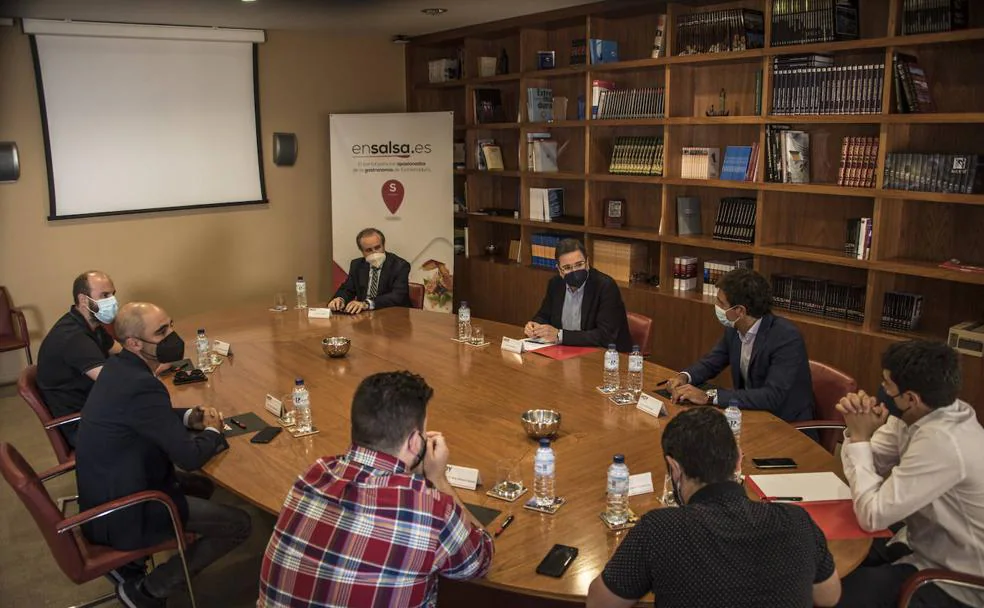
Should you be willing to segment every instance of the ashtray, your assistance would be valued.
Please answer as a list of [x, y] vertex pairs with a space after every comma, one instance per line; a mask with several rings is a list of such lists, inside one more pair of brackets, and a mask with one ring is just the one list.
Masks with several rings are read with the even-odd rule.
[[611, 387], [597, 386], [596, 389], [603, 394], [608, 395], [616, 394], [619, 390], [618, 386], [613, 388]]
[[298, 438], [311, 435], [317, 434], [321, 431], [316, 427], [312, 426], [311, 430], [306, 432], [302, 432], [298, 430], [296, 426], [290, 427], [285, 427], [288, 433], [290, 433], [294, 438]]
[[609, 400], [616, 405], [622, 406], [634, 404], [638, 402], [638, 400], [632, 392], [628, 391], [625, 392], [617, 393], [610, 395]]
[[492, 487], [486, 494], [491, 497], [508, 502], [514, 502], [529, 490], [524, 485], [511, 482], [502, 482]]
[[562, 497], [555, 497], [553, 505], [543, 506], [537, 505], [535, 497], [530, 499], [522, 506], [526, 509], [547, 514], [555, 514], [559, 509], [562, 506], [566, 503], [566, 499]]

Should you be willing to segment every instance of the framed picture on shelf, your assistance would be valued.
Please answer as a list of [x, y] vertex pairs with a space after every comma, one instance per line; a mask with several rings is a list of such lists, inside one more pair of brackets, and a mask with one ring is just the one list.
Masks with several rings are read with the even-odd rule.
[[620, 228], [624, 225], [625, 211], [624, 199], [606, 199], [604, 211], [604, 226], [607, 228]]

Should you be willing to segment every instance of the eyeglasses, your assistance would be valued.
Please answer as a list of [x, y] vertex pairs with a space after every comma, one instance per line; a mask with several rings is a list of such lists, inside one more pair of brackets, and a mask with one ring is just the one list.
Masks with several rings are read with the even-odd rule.
[[586, 261], [582, 260], [582, 261], [569, 265], [560, 266], [560, 270], [566, 273], [586, 268]]

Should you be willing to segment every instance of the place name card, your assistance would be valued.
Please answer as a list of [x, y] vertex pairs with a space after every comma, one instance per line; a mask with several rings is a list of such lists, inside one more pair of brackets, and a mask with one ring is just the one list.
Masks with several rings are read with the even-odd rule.
[[652, 476], [651, 472], [647, 472], [631, 475], [630, 474], [628, 495], [633, 496], [655, 492], [654, 491]]
[[471, 490], [476, 490], [481, 483], [481, 478], [479, 470], [474, 468], [463, 467], [447, 464], [446, 476], [449, 483], [454, 487]]
[[219, 340], [214, 340], [212, 348], [214, 352], [222, 356], [229, 356], [231, 353], [231, 346], [229, 343]]
[[640, 393], [636, 408], [655, 417], [665, 416], [667, 414], [662, 401], [645, 393]]
[[267, 393], [265, 403], [265, 409], [278, 418], [282, 417], [283, 413], [283, 405], [280, 400]]
[[505, 336], [502, 338], [501, 349], [505, 351], [520, 354], [523, 352], [524, 341], [520, 340], [514, 339]]
[[308, 307], [308, 318], [321, 319], [331, 319], [331, 310], [328, 308], [312, 308]]

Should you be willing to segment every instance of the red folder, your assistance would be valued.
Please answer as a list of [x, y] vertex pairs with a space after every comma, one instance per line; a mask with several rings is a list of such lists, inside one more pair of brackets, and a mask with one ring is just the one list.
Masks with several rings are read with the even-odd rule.
[[565, 360], [584, 355], [599, 350], [598, 348], [592, 347], [566, 346], [564, 345], [553, 345], [541, 348], [532, 352], [557, 360]]

